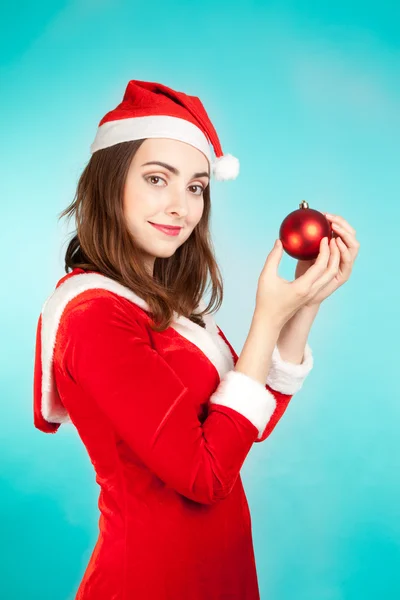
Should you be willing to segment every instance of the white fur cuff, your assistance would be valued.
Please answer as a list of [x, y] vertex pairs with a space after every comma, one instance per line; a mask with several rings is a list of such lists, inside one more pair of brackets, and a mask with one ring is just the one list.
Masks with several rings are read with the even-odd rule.
[[210, 398], [210, 403], [219, 404], [232, 408], [244, 416], [256, 426], [259, 431], [260, 438], [276, 407], [276, 401], [274, 395], [261, 384], [258, 380], [254, 379], [239, 371], [233, 370], [229, 370], [223, 377], [218, 387], [214, 393]]
[[302, 364], [297, 364], [284, 361], [279, 352], [277, 345], [275, 345], [272, 355], [272, 361], [270, 370], [266, 382], [273, 390], [286, 394], [294, 394], [300, 390], [306, 377], [313, 367], [313, 356], [310, 346], [306, 343], [303, 360]]

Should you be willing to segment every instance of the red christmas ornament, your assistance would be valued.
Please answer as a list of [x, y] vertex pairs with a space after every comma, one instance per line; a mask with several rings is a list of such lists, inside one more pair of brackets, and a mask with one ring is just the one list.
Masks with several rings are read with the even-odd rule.
[[337, 237], [328, 220], [322, 213], [314, 209], [310, 209], [307, 202], [304, 199], [300, 204], [298, 209], [290, 213], [283, 221], [280, 227], [279, 236], [284, 249], [290, 256], [299, 260], [312, 260], [318, 257], [320, 243], [323, 237], [327, 236], [329, 241], [333, 236]]

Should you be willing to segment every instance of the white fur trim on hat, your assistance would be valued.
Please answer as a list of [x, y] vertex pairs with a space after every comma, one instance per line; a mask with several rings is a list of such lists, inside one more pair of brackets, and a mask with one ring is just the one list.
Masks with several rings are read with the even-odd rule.
[[213, 162], [211, 167], [214, 175], [215, 179], [220, 181], [225, 180], [234, 179], [238, 176], [240, 164], [237, 158], [230, 154], [226, 154], [222, 156], [217, 158]]
[[186, 119], [165, 115], [151, 115], [153, 116], [135, 117], [115, 120], [106, 122], [99, 126], [94, 140], [90, 148], [92, 154], [96, 151], [122, 142], [148, 138], [167, 138], [174, 139], [188, 143], [203, 152], [211, 163], [212, 157], [209, 143], [207, 138], [201, 129]]

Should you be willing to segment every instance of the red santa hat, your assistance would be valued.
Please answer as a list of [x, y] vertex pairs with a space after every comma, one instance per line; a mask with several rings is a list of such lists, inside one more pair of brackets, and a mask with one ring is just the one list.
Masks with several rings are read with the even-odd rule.
[[[210, 162], [210, 171], [216, 180], [235, 179], [239, 173], [239, 160], [230, 154], [223, 154], [219, 139], [202, 103], [198, 97], [179, 92], [159, 83], [134, 80], [128, 82], [122, 102], [117, 107], [106, 114], [100, 121], [95, 138], [90, 148], [92, 154], [98, 150], [122, 142], [146, 138], [168, 138], [183, 141], [195, 147], [204, 153]], [[213, 161], [209, 144], [213, 146], [216, 157]]]

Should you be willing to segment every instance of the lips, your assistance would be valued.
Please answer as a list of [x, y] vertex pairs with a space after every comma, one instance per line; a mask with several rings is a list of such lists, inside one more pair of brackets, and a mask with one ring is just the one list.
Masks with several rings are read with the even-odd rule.
[[162, 226], [149, 222], [152, 226], [160, 232], [167, 236], [178, 237], [180, 232], [181, 228], [182, 227], [168, 227]]
[[173, 231], [178, 231], [183, 228], [179, 226], [172, 226], [161, 224], [160, 224], [149, 222], [151, 224], [161, 228]]

